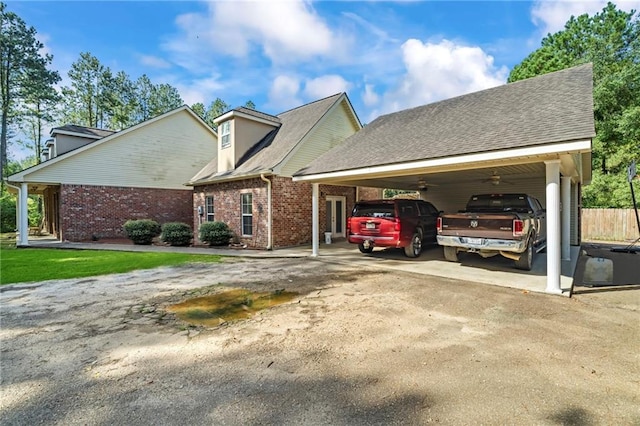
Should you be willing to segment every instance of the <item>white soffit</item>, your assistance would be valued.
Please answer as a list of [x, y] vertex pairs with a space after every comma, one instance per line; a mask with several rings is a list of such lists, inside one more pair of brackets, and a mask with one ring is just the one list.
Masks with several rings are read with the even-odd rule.
[[591, 151], [591, 139], [576, 141], [555, 144], [551, 144], [491, 152], [480, 153], [402, 163], [374, 166], [357, 169], [346, 170], [293, 177], [293, 181], [327, 181], [343, 179], [380, 177], [391, 176], [412, 175], [428, 169], [440, 172], [474, 168], [478, 166], [487, 167], [491, 164], [505, 164], [511, 161], [526, 162], [536, 162], [551, 158], [556, 158], [565, 154], [582, 153]]

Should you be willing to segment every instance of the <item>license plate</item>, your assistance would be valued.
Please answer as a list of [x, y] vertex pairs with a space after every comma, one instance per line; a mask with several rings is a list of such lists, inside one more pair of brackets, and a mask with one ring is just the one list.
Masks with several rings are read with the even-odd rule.
[[366, 223], [366, 229], [375, 229], [375, 223], [374, 223], [368, 222], [370, 223]]
[[480, 238], [467, 238], [466, 241], [469, 244], [477, 245], [481, 245], [482, 243], [482, 239]]

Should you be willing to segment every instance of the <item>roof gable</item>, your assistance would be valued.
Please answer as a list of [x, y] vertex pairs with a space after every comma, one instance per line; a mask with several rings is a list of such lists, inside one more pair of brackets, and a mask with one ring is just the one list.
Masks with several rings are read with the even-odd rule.
[[482, 153], [590, 138], [594, 135], [592, 66], [588, 64], [528, 79], [379, 117], [340, 145], [314, 161], [296, 174], [305, 175], [438, 158], [475, 153]]
[[[271, 132], [255, 144], [242, 156], [242, 160], [238, 162], [235, 169], [222, 173], [217, 172], [217, 158], [213, 160], [191, 180], [188, 184], [202, 184], [229, 179], [238, 179], [263, 173], [271, 174], [276, 173], [288, 157], [313, 130], [328, 112], [336, 105], [347, 99], [346, 94], [341, 93], [306, 104], [279, 114], [275, 117], [281, 122], [280, 127]], [[351, 108], [351, 112], [360, 127], [359, 121]]]
[[186, 105], [96, 141], [10, 176], [7, 181], [16, 183], [25, 182], [57, 184], [62, 183], [148, 187], [183, 188], [183, 184], [191, 175], [205, 164], [203, 160], [215, 155], [217, 135], [212, 129]]

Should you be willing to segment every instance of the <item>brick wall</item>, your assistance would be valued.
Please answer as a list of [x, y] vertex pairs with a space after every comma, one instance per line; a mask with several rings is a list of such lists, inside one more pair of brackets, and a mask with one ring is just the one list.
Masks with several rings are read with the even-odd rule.
[[[197, 211], [197, 206], [205, 206], [205, 196], [214, 196], [215, 220], [226, 222], [235, 233], [240, 235], [241, 227], [240, 193], [251, 192], [253, 196], [253, 213], [254, 235], [250, 237], [240, 237], [241, 241], [251, 248], [266, 248], [268, 240], [268, 208], [266, 183], [260, 178], [195, 187], [193, 197], [193, 217], [196, 230], [201, 220]], [[274, 248], [302, 245], [311, 243], [312, 225], [312, 185], [304, 182], [293, 182], [290, 178], [275, 176], [271, 176], [272, 188], [272, 243]], [[326, 226], [326, 195], [345, 196], [346, 214], [348, 216], [355, 202], [355, 187], [321, 185], [319, 205], [319, 230], [322, 237]]]
[[379, 199], [383, 198], [382, 193], [382, 189], [377, 188], [365, 187], [359, 187], [358, 192], [359, 200], [372, 200]]
[[125, 237], [122, 227], [125, 222], [130, 219], [153, 219], [161, 224], [177, 221], [191, 224], [192, 194], [187, 190], [180, 190], [99, 186], [79, 185], [61, 185], [60, 190], [59, 218], [60, 222], [60, 236], [62, 240], [75, 241], [90, 240], [94, 235], [100, 238], [121, 238]]
[[[280, 177], [273, 177], [273, 218], [272, 222], [273, 230], [273, 241], [274, 247], [283, 247], [301, 245], [311, 242], [312, 224], [312, 189], [311, 184], [300, 182], [293, 182], [290, 178]], [[322, 210], [324, 206], [322, 202], [320, 206]]]
[[[194, 229], [199, 229], [199, 224], [206, 219], [206, 215], [200, 218], [197, 209], [199, 205], [205, 210], [205, 196], [214, 196], [214, 204], [215, 220], [226, 223], [237, 236], [241, 242], [252, 248], [266, 248], [268, 237], [267, 232], [268, 208], [266, 183], [259, 178], [242, 180], [194, 187], [192, 213], [193, 217]], [[241, 197], [242, 193], [251, 193], [253, 197], [253, 236], [242, 236], [241, 205]]]

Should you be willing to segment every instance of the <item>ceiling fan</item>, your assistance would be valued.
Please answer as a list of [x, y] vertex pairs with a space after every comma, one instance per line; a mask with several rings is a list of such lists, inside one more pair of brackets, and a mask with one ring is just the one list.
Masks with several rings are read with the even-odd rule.
[[483, 180], [482, 183], [489, 183], [495, 186], [502, 184], [500, 183], [508, 184], [512, 184], [514, 183], [502, 179], [498, 172], [494, 170], [492, 174], [489, 178]]
[[439, 185], [427, 183], [425, 179], [421, 177], [420, 177], [417, 182], [419, 190], [424, 191], [428, 189], [428, 187], [432, 187], [437, 186]]

